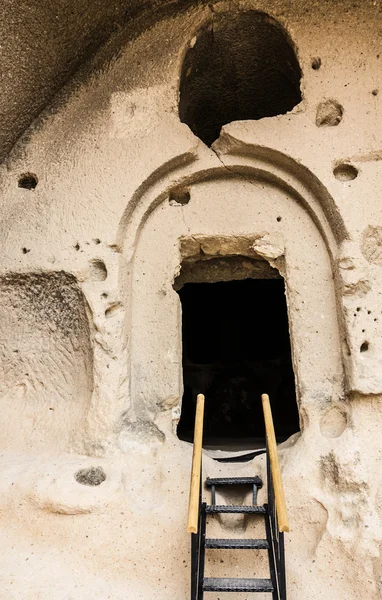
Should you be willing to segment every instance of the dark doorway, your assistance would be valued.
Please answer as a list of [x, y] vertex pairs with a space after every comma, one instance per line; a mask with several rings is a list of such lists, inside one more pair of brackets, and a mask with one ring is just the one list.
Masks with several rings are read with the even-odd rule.
[[280, 442], [299, 430], [299, 419], [295, 392], [284, 285], [284, 279], [274, 279], [257, 279], [212, 283], [186, 283], [179, 292], [182, 305], [184, 394], [178, 432], [179, 439], [192, 442], [196, 399], [197, 393], [204, 393], [206, 397], [204, 439], [204, 446], [219, 449], [246, 449], [264, 446], [264, 425], [261, 401], [261, 393], [270, 394], [277, 438]]

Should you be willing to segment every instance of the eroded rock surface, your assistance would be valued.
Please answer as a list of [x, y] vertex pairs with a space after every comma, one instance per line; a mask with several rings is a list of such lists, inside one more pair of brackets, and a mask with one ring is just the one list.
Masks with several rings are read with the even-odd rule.
[[[66, 20], [67, 10], [39, 7], [15, 20], [47, 55], [33, 78], [25, 68], [28, 83], [12, 106], [21, 119], [5, 119], [3, 149], [9, 147], [65, 79], [67, 87], [18, 142], [1, 169], [2, 220], [0, 226], [0, 307], [1, 535], [0, 596], [7, 600], [94, 600], [183, 600], [189, 595], [190, 557], [186, 521], [192, 446], [177, 436], [177, 426], [186, 408], [182, 316], [178, 291], [188, 284], [240, 283], [248, 278], [282, 285], [288, 356], [293, 382], [286, 387], [279, 357], [271, 357], [279, 321], [271, 322], [267, 334], [258, 335], [264, 317], [255, 298], [247, 323], [257, 327], [250, 347], [269, 351], [255, 371], [272, 383], [276, 429], [289, 422], [290, 391], [299, 424], [279, 447], [291, 528], [286, 538], [288, 597], [294, 600], [378, 600], [380, 596], [381, 501], [382, 303], [382, 249], [380, 110], [379, 5], [371, 0], [321, 3], [246, 1], [238, 3], [197, 2], [142, 4], [131, 19], [134, 2], [83, 11], [74, 27], [80, 4]], [[235, 407], [251, 411], [261, 399], [235, 375], [231, 377], [219, 356], [221, 401], [214, 412], [223, 411], [227, 427], [236, 417]], [[212, 458], [226, 453], [227, 438], [204, 452], [204, 476], [266, 476], [263, 456], [244, 463], [219, 463]], [[208, 570], [217, 576], [253, 575], [253, 556], [208, 556]], [[263, 532], [247, 519], [227, 516], [212, 525], [211, 537], [262, 537]], [[8, 80], [0, 105], [19, 88], [25, 61], [17, 61], [19, 76]], [[216, 336], [220, 341], [242, 339], [223, 313], [224, 327]], [[59, 35], [55, 53], [33, 29], [36, 18], [42, 31]], [[256, 574], [267, 577], [266, 557], [256, 557]], [[247, 501], [245, 494], [223, 492], [222, 501]], [[68, 81], [68, 77], [86, 55], [89, 62]], [[212, 359], [205, 370], [206, 382], [217, 367]], [[113, 36], [101, 47], [114, 22], [119, 24]], [[15, 37], [18, 53], [24, 45]], [[54, 69], [43, 69], [57, 59]], [[265, 502], [265, 487], [258, 500]]]

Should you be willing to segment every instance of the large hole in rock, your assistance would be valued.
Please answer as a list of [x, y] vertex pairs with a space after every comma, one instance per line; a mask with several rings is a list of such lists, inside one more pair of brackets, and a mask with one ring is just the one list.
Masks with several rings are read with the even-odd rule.
[[274, 19], [262, 12], [252, 10], [243, 12], [214, 13], [213, 19], [202, 28], [186, 54], [181, 74], [179, 110], [180, 119], [189, 126], [193, 133], [209, 146], [219, 137], [221, 126], [236, 120], [259, 119], [287, 113], [301, 101], [300, 81], [301, 77], [301, 69], [291, 40], [285, 29]]
[[183, 363], [184, 392], [181, 415], [177, 433], [179, 438], [191, 442], [193, 437], [196, 395], [203, 392], [206, 396], [204, 431], [204, 448], [224, 450], [246, 450], [264, 447], [265, 437], [261, 398], [262, 392], [270, 395], [277, 439], [280, 443], [299, 430], [299, 421], [292, 364], [284, 281], [281, 277], [263, 279], [243, 279], [239, 276], [240, 281], [223, 281], [215, 283], [187, 283], [178, 291], [182, 305]]

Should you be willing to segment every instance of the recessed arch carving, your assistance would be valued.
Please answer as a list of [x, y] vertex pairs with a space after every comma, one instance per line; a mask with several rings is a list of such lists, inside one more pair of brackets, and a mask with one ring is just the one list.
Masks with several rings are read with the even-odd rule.
[[[166, 224], [154, 215], [163, 215], [169, 210], [180, 212], [190, 210], [198, 196], [198, 190], [240, 186], [245, 188], [246, 204], [237, 206], [237, 212], [242, 214], [259, 206], [261, 189], [269, 190], [284, 203], [283, 219], [278, 219], [280, 212], [275, 213], [272, 226], [261, 224], [262, 231], [281, 231], [288, 228], [287, 211], [299, 212], [316, 232], [316, 243], [320, 239], [321, 253], [312, 264], [318, 267], [313, 279], [311, 266], [304, 264], [305, 283], [299, 282], [295, 265], [306, 262], [300, 247], [288, 245], [284, 271], [290, 315], [291, 334], [301, 391], [311, 400], [313, 395], [320, 396], [328, 402], [331, 395], [337, 399], [343, 395], [343, 370], [340, 340], [340, 321], [333, 282], [333, 274], [338, 247], [347, 237], [347, 232], [333, 200], [319, 180], [305, 167], [282, 153], [269, 148], [244, 145], [231, 137], [220, 140], [215, 149], [220, 155], [219, 161], [212, 153], [204, 154], [201, 148], [180, 157], [169, 165], [163, 167], [138, 189], [132, 200], [132, 207], [127, 209], [120, 223], [119, 243], [129, 267], [130, 277], [129, 289], [131, 308], [128, 327], [133, 333], [128, 342], [131, 368], [130, 399], [143, 419], [148, 413], [153, 419], [159, 406], [173, 407], [180, 392], [179, 356], [174, 359], [174, 343], [179, 348], [179, 340], [175, 341], [179, 329], [178, 302], [173, 296], [172, 281], [181, 260], [174, 250], [177, 246], [177, 234], [170, 232], [169, 223], [176, 219], [175, 213], [168, 214]], [[311, 376], [307, 376], [307, 358], [317, 346], [330, 355], [319, 383], [316, 387]], [[319, 285], [330, 300], [326, 309], [331, 318], [324, 329], [321, 321], [317, 321], [320, 308], [316, 297], [308, 308], [303, 304], [313, 281], [314, 289]], [[156, 350], [155, 333], [147, 328], [139, 333], [135, 323], [148, 323], [155, 328], [165, 321], [170, 333], [167, 352], [173, 357], [165, 365], [161, 363], [161, 352], [166, 353], [166, 342]], [[185, 206], [172, 207], [167, 201], [172, 188], [183, 185], [191, 189], [191, 202]], [[153, 219], [157, 225], [150, 233], [162, 249], [141, 263], [142, 256], [141, 243], [147, 244], [147, 228]], [[162, 368], [166, 375], [158, 389], [137, 385], [137, 381], [150, 381], [151, 375], [141, 375], [144, 365], [154, 365], [157, 381]], [[313, 341], [315, 334], [304, 342], [304, 319], [310, 332], [315, 326], [323, 339]], [[156, 282], [150, 290], [146, 286], [153, 274], [167, 273], [158, 290]], [[155, 237], [155, 231], [165, 231], [171, 240], [168, 247]], [[295, 238], [300, 239], [306, 234], [296, 218]], [[167, 253], [169, 257], [168, 262], [157, 263], [157, 255]], [[249, 224], [246, 233], [260, 234], [259, 225], [253, 228]], [[201, 221], [199, 231], [190, 225], [188, 233], [204, 233]], [[302, 414], [307, 415], [315, 404], [303, 406]], [[220, 206], [222, 218], [218, 221], [224, 229], [224, 207]], [[143, 304], [151, 307], [144, 315]], [[232, 226], [232, 235], [241, 233]], [[211, 210], [206, 203], [202, 213]], [[143, 270], [146, 284], [140, 276]], [[168, 308], [163, 313], [163, 306], [168, 303]], [[138, 300], [145, 296], [145, 304]], [[162, 304], [157, 304], [156, 294]], [[199, 211], [195, 206], [194, 215]]]
[[118, 244], [127, 260], [131, 259], [140, 231], [148, 217], [154, 209], [167, 199], [172, 189], [181, 186], [190, 186], [199, 182], [239, 175], [251, 180], [261, 180], [268, 181], [282, 189], [297, 202], [301, 203], [309, 213], [324, 239], [332, 258], [336, 253], [336, 248], [349, 237], [342, 218], [329, 192], [319, 179], [305, 166], [284, 153], [269, 147], [245, 144], [224, 132], [214, 146], [215, 151], [219, 154], [220, 160], [213, 160], [210, 153], [200, 148], [196, 148], [175, 158], [155, 171], [134, 193], [120, 221], [117, 237]]

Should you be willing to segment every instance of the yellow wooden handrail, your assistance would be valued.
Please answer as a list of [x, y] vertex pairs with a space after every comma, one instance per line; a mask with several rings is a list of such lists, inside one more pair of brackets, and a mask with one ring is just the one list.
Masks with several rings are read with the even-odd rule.
[[277, 515], [279, 530], [281, 532], [289, 532], [289, 528], [284, 491], [283, 486], [279, 461], [275, 434], [269, 397], [266, 393], [261, 395], [262, 401], [268, 447], [270, 466], [273, 479], [274, 491]]
[[204, 406], [205, 398], [203, 394], [199, 394], [197, 397], [197, 402], [195, 420], [194, 439], [192, 465], [189, 502], [188, 520], [187, 531], [190, 533], [198, 533], [199, 512], [200, 490], [201, 465], [202, 457], [203, 422], [204, 418]]

